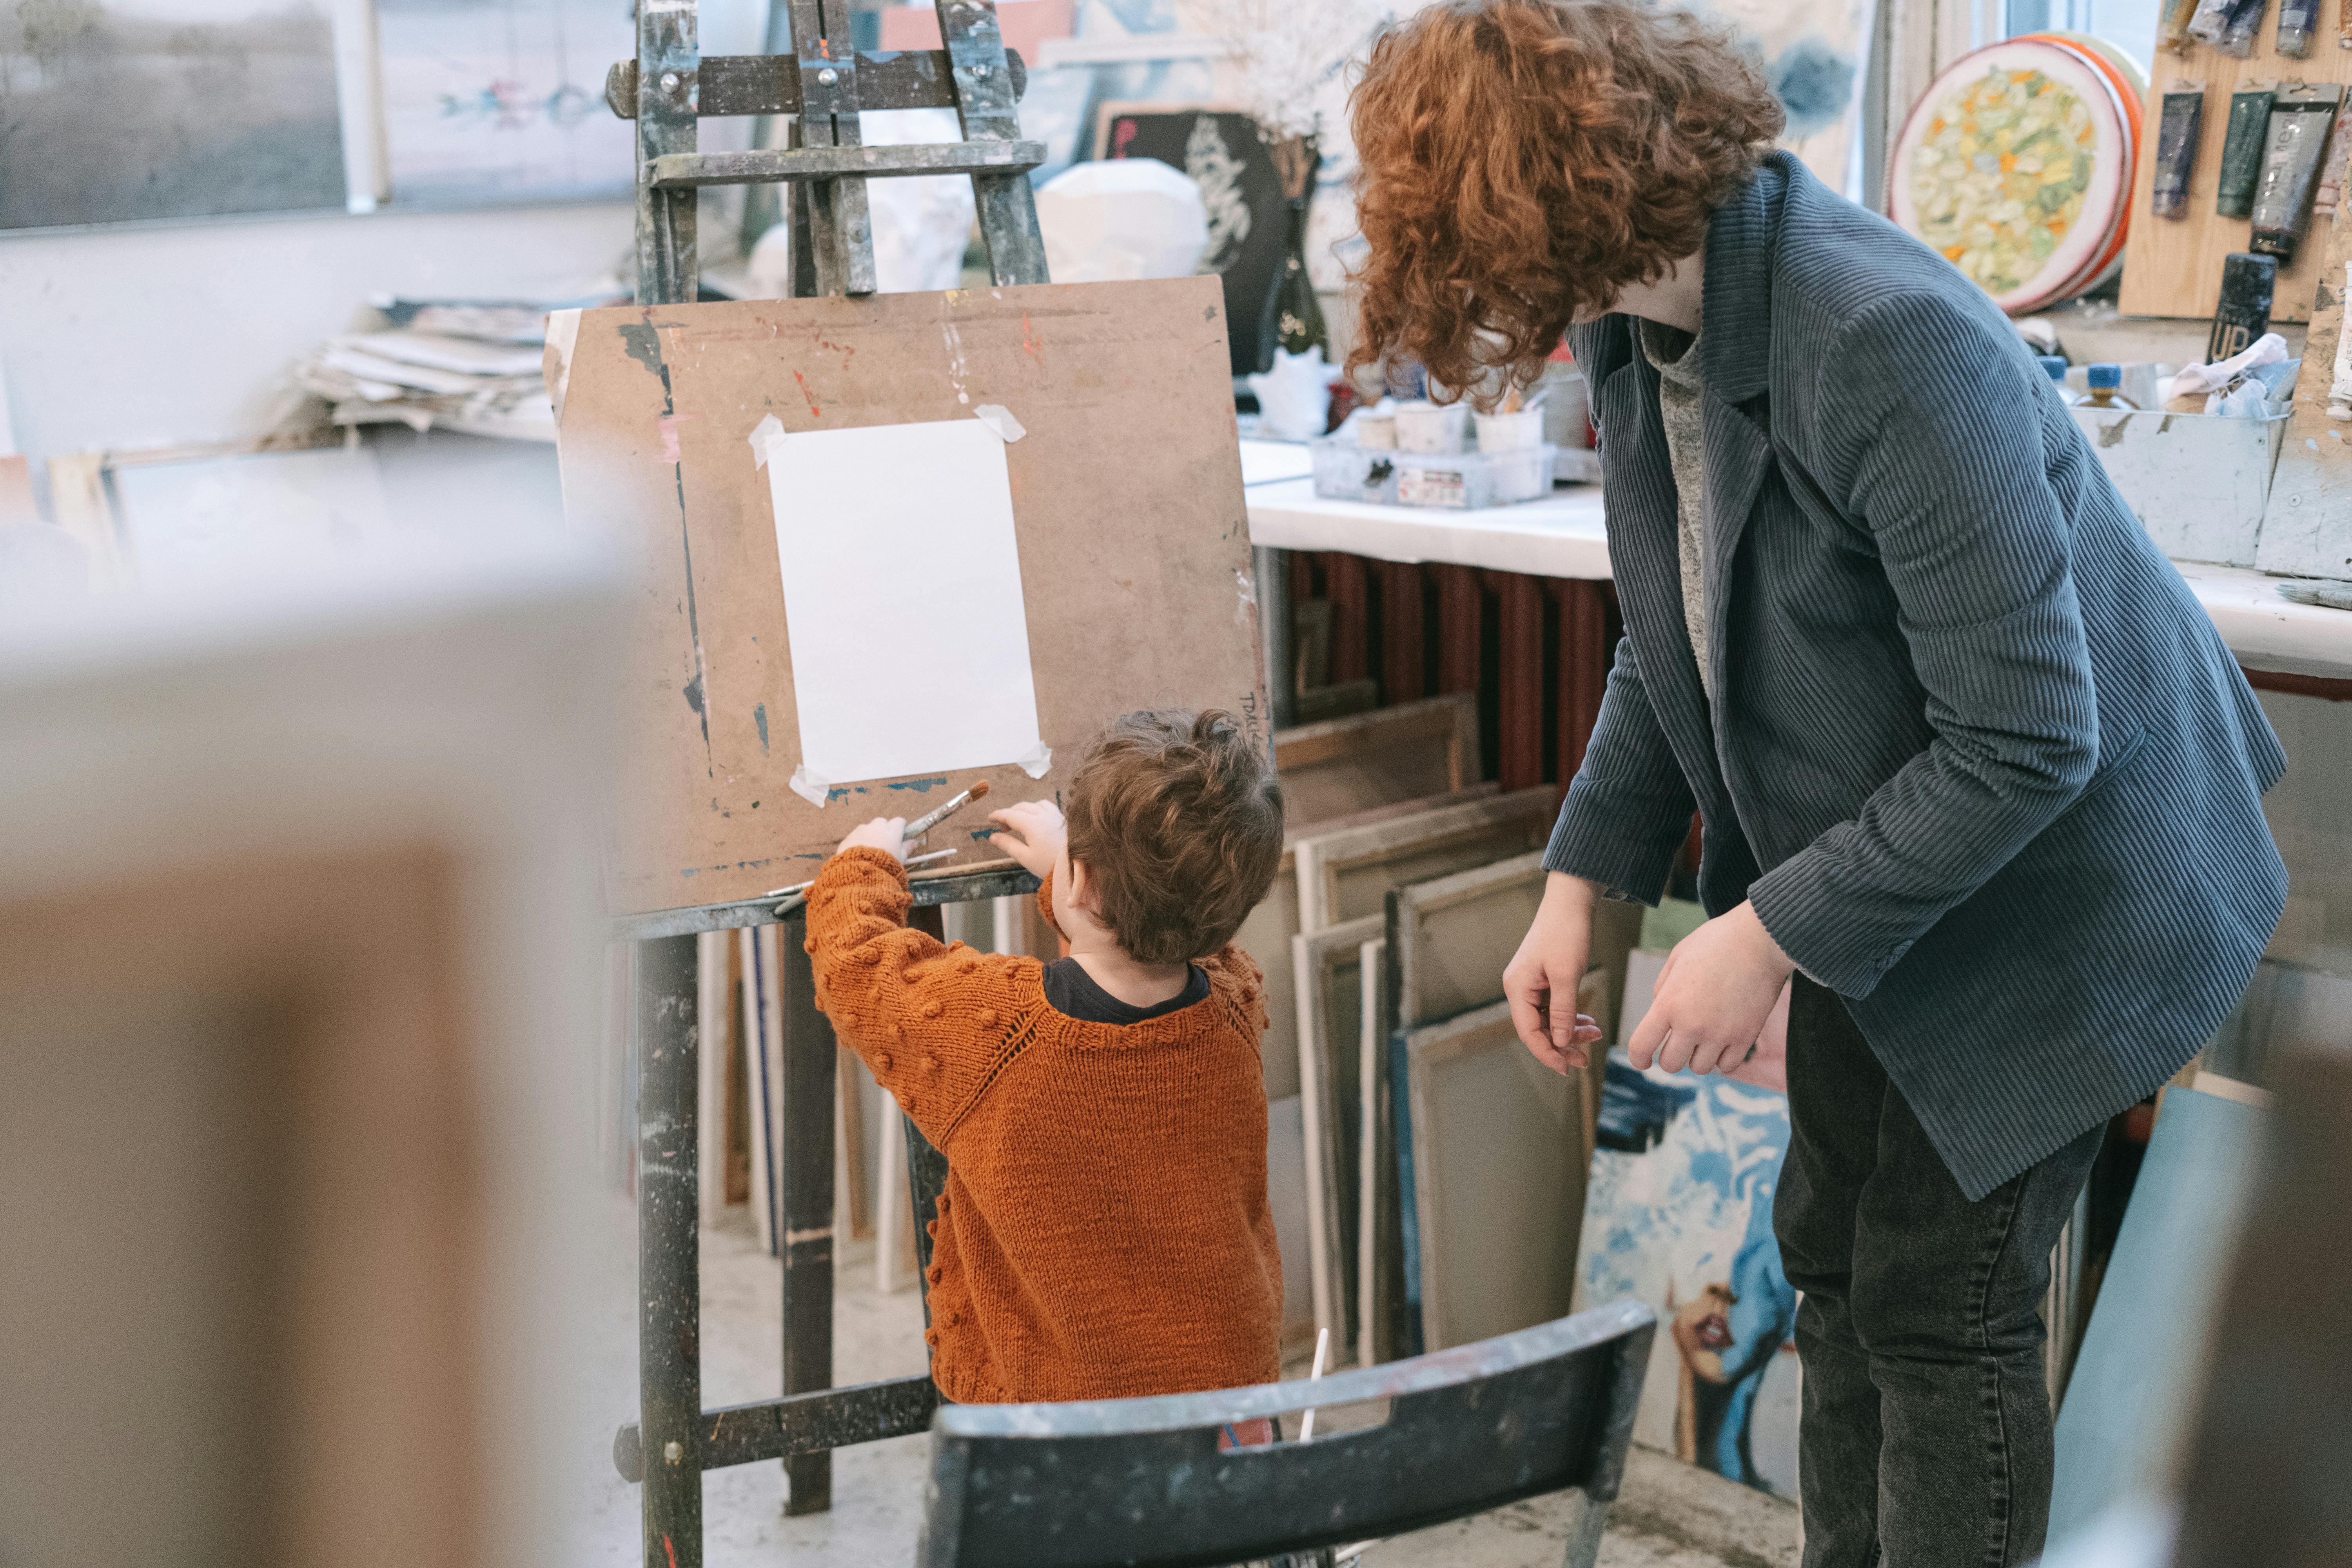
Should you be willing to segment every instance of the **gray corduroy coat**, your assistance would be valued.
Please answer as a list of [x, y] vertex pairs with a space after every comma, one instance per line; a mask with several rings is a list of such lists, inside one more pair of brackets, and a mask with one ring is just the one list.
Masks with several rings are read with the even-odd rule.
[[1705, 820], [1699, 895], [1712, 915], [1748, 900], [1801, 971], [1836, 991], [1972, 1200], [2154, 1089], [2196, 1052], [2246, 984], [2283, 906], [2286, 877], [2259, 805], [2286, 761], [2241, 672], [2182, 579], [2127, 510], [2011, 325], [1974, 284], [1906, 233], [1828, 191], [1790, 155], [1776, 153], [1710, 224], [1701, 331], [1711, 702], [1703, 695], [1683, 618], [1672, 478], [1653, 373], [1619, 315], [1575, 330], [1571, 345], [1594, 390], [1612, 562], [1626, 628], [1585, 761], [1567, 795], [1546, 862], [1647, 902], [1659, 898], [1695, 805]]

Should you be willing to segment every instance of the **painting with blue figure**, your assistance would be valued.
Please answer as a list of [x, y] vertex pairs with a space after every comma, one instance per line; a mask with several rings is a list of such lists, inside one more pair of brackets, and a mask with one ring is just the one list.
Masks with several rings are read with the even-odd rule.
[[1796, 154], [1825, 184], [1855, 199], [1861, 199], [1860, 121], [1861, 86], [1870, 49], [1874, 6], [1866, 0], [1706, 0], [1695, 8], [1733, 26], [1752, 48], [1788, 119], [1779, 144]]
[[[1611, 1051], [1578, 1261], [1577, 1309], [1633, 1296], [1657, 1311], [1664, 1331], [1654, 1340], [1635, 1426], [1635, 1439], [1754, 1488], [1795, 1496], [1799, 1379], [1791, 1342], [1797, 1296], [1784, 1276], [1770, 1222], [1772, 1197], [1790, 1137], [1786, 1094], [1741, 1080], [1634, 1069], [1621, 1051]], [[1630, 1036], [1636, 987], [1629, 986], [1628, 1018], [1620, 1034]]]

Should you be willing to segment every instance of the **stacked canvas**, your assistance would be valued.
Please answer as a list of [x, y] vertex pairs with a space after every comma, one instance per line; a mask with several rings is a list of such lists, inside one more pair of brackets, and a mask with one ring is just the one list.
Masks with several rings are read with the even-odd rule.
[[1282, 731], [1276, 747], [1290, 816], [1290, 845], [1276, 890], [1240, 938], [1268, 975], [1269, 1179], [1286, 1268], [1286, 1348], [1299, 1355], [1328, 1331], [1335, 1360], [1352, 1352], [1364, 1363], [1528, 1326], [1566, 1313], [1594, 1092], [1541, 1069], [1517, 1044], [1500, 1003], [1500, 973], [1541, 897], [1540, 853], [1557, 806], [1548, 786], [1506, 795], [1481, 782], [1475, 699], [1463, 693]]

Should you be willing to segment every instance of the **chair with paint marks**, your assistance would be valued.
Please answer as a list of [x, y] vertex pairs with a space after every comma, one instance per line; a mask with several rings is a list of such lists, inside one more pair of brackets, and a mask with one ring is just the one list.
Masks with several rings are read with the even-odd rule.
[[[936, 1417], [920, 1568], [1170, 1568], [1263, 1562], [1329, 1563], [1328, 1549], [1429, 1527], [1540, 1495], [1575, 1488], [1584, 1495], [1565, 1557], [1570, 1568], [1591, 1568], [1621, 1478], [1656, 1320], [1648, 1309], [1630, 1300], [1472, 1344], [1326, 1378], [1207, 1393], [1073, 1404], [942, 1406]], [[1304, 1441], [1240, 1448], [1219, 1445], [1227, 1425], [1387, 1399], [1385, 1424]]]

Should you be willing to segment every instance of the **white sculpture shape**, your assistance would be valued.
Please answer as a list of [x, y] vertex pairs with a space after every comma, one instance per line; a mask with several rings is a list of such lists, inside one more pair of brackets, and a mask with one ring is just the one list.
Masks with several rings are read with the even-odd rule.
[[1073, 166], [1037, 189], [1035, 202], [1051, 278], [1057, 283], [1160, 279], [1189, 276], [1196, 269], [1208, 239], [1207, 213], [1199, 186], [1188, 175], [1151, 158], [1131, 158], [1084, 163]]

